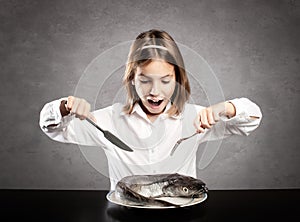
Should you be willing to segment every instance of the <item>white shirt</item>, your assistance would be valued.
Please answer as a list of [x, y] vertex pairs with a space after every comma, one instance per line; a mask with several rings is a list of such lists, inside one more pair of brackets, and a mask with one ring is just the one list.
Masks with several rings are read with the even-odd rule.
[[[149, 120], [139, 104], [135, 105], [132, 113], [129, 115], [122, 112], [123, 105], [118, 103], [108, 107], [94, 111], [93, 114], [97, 120], [97, 124], [102, 128], [111, 132], [118, 137], [135, 151], [129, 152], [120, 149], [107, 140], [99, 130], [86, 121], [82, 121], [71, 115], [62, 117], [59, 108], [61, 99], [46, 104], [41, 111], [40, 116], [40, 128], [52, 139], [61, 142], [92, 146], [101, 146], [104, 150], [108, 160], [111, 189], [115, 189], [115, 184], [122, 178], [129, 175], [167, 173], [178, 173], [191, 176], [196, 178], [196, 154], [199, 144], [211, 140], [215, 140], [224, 138], [230, 135], [247, 135], [258, 127], [262, 118], [262, 114], [258, 106], [246, 98], [240, 98], [229, 101], [235, 105], [237, 115], [232, 118], [223, 117], [216, 125], [202, 133], [181, 143], [173, 155], [170, 155], [171, 150], [178, 139], [191, 135], [196, 131], [193, 122], [198, 112], [205, 107], [191, 104], [186, 104], [183, 112], [178, 116], [169, 117], [166, 113], [161, 114], [153, 123]], [[252, 115], [259, 118], [251, 118]], [[170, 103], [166, 109], [170, 108]]]

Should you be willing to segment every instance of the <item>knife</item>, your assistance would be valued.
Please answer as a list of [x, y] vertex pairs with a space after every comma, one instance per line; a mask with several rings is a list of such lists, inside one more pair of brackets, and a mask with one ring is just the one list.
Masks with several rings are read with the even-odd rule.
[[104, 137], [112, 143], [122, 149], [126, 151], [133, 152], [133, 150], [129, 147], [122, 141], [120, 139], [110, 132], [106, 130], [104, 130], [101, 128], [95, 123], [90, 119], [88, 118], [86, 118], [87, 121], [103, 133]]

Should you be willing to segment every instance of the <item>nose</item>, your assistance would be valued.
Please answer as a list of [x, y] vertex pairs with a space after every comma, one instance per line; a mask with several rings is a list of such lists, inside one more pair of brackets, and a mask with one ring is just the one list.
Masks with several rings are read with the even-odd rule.
[[158, 96], [160, 92], [160, 87], [158, 83], [154, 82], [152, 85], [150, 92], [150, 95], [154, 96]]

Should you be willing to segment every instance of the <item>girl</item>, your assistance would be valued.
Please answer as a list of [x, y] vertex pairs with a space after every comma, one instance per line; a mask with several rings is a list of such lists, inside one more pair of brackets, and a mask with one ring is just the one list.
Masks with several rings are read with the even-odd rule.
[[[84, 145], [101, 146], [104, 150], [108, 160], [111, 189], [114, 189], [117, 181], [126, 176], [135, 174], [178, 173], [196, 177], [196, 152], [199, 144], [210, 140], [221, 139], [230, 135], [247, 135], [258, 127], [262, 117], [259, 107], [248, 99], [244, 98], [234, 99], [207, 107], [187, 103], [190, 93], [190, 87], [181, 54], [173, 38], [166, 31], [150, 30], [139, 34], [131, 46], [123, 82], [127, 93], [127, 100], [125, 106], [118, 103], [91, 113], [89, 103], [83, 99], [71, 96], [48, 103], [43, 108], [40, 114], [40, 127], [50, 138], [60, 142], [73, 143]], [[106, 139], [103, 134], [91, 126], [87, 121], [82, 121], [88, 117], [117, 136], [135, 151], [127, 152], [118, 148]], [[177, 149], [172, 157], [170, 153], [177, 140], [198, 131], [197, 136], [183, 142]]]

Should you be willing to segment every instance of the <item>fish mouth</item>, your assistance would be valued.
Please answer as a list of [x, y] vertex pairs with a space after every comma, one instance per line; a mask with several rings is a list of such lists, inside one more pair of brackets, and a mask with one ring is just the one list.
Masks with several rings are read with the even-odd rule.
[[206, 187], [202, 187], [200, 190], [196, 191], [192, 194], [192, 198], [198, 198], [203, 194], [208, 192], [208, 188]]

